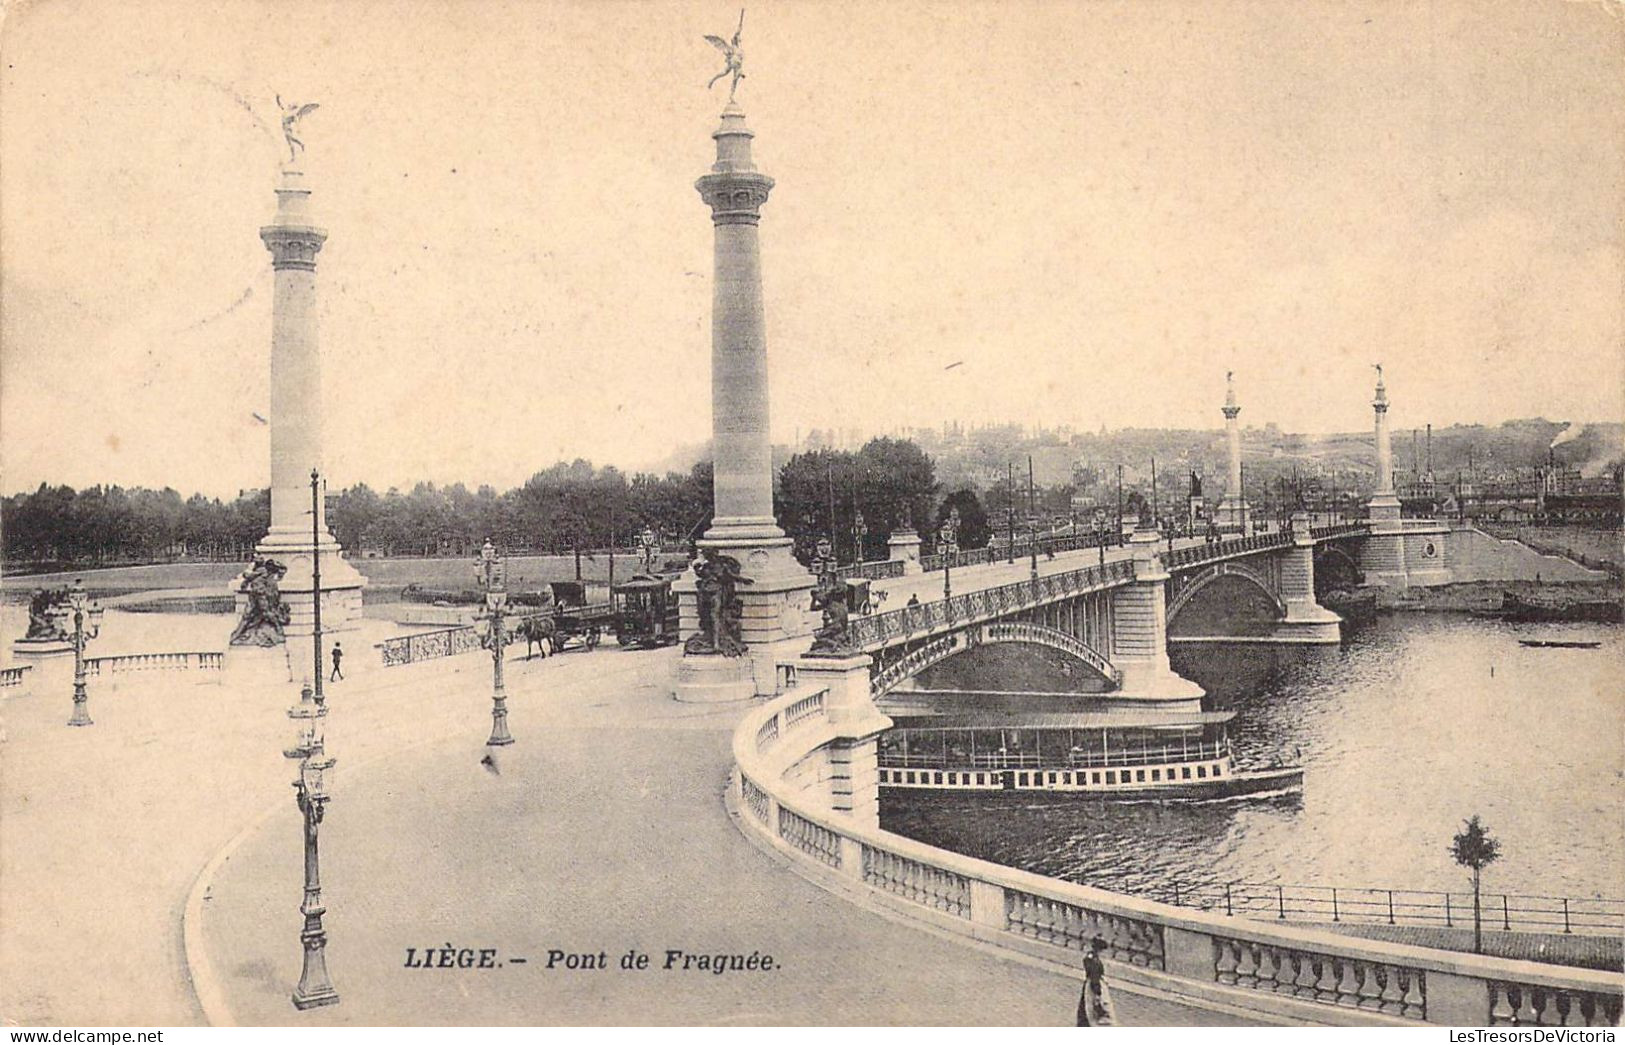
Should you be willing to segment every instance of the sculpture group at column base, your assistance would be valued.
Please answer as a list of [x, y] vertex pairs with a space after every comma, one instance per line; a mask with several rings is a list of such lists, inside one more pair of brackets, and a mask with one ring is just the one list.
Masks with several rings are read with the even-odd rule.
[[[686, 654], [678, 660], [673, 693], [681, 701], [729, 700], [774, 694], [778, 689], [778, 665], [806, 651], [815, 622], [811, 606], [812, 576], [790, 553], [791, 541], [781, 535], [771, 539], [705, 539], [699, 542], [701, 549], [736, 558], [744, 581], [737, 588], [740, 637], [746, 648], [737, 658], [713, 654]], [[685, 643], [700, 631], [699, 580], [691, 567], [672, 587], [679, 597], [679, 635]], [[698, 662], [724, 660], [736, 666], [728, 668]]]

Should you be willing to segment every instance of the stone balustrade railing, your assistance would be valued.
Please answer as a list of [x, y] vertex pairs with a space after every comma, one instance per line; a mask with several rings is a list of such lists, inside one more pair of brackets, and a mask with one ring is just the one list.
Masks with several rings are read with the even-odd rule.
[[935, 634], [948, 629], [988, 620], [1074, 595], [1130, 583], [1134, 577], [1134, 564], [1127, 559], [1011, 583], [858, 618], [849, 623], [849, 639], [856, 648], [869, 652], [912, 638]]
[[224, 663], [224, 653], [217, 651], [190, 651], [180, 652], [145, 653], [88, 658], [83, 662], [86, 676], [95, 677], [136, 672], [186, 670], [222, 671]]
[[734, 790], [742, 829], [798, 863], [806, 876], [840, 893], [859, 889], [888, 909], [947, 932], [1078, 969], [1092, 939], [1105, 940], [1109, 980], [1118, 992], [1147, 992], [1198, 1009], [1243, 1013], [1265, 1023], [1612, 1026], [1620, 1020], [1623, 977], [1617, 974], [1372, 941], [1305, 927], [1217, 915], [1057, 880], [928, 846], [834, 812], [820, 782], [791, 767], [804, 766], [839, 734], [825, 707], [826, 691], [801, 687], [747, 713], [733, 736]]
[[0, 668], [0, 690], [20, 687], [25, 684], [26, 674], [33, 670], [31, 665], [24, 665]]

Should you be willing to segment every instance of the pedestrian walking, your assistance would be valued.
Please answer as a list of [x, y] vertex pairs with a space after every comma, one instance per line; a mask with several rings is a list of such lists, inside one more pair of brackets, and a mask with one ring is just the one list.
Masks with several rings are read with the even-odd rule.
[[331, 652], [332, 668], [329, 681], [335, 681], [344, 679], [342, 671], [341, 664], [343, 653], [340, 642], [335, 641]]
[[1085, 980], [1078, 1003], [1076, 1026], [1105, 1026], [1108, 1017], [1104, 989], [1104, 967], [1100, 955], [1105, 946], [1105, 940], [1097, 935], [1092, 939], [1083, 965]]

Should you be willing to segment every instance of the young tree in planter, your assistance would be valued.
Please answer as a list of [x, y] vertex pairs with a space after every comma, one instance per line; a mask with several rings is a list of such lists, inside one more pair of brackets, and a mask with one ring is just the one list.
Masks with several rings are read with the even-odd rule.
[[1463, 831], [1454, 836], [1450, 852], [1458, 864], [1472, 870], [1473, 890], [1474, 953], [1482, 953], [1480, 893], [1481, 873], [1483, 868], [1498, 858], [1501, 846], [1483, 827], [1478, 816], [1474, 815], [1464, 823]]

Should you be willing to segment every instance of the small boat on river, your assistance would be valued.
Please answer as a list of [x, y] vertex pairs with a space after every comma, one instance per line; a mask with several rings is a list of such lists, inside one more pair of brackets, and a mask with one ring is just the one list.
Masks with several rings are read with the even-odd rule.
[[1520, 639], [1520, 646], [1538, 648], [1554, 648], [1595, 649], [1600, 647], [1600, 641], [1578, 641], [1544, 640]]
[[[1303, 770], [1296, 766], [1238, 768], [1226, 727], [1235, 712], [1167, 712], [1150, 710], [1058, 711], [965, 710], [962, 690], [949, 693], [908, 693], [906, 703], [888, 702], [882, 709], [896, 724], [879, 738], [878, 764], [880, 792], [903, 791], [961, 795], [994, 792], [1044, 792], [1136, 800], [1159, 799], [1206, 800], [1278, 794], [1302, 789]], [[934, 707], [930, 698], [953, 697]]]

